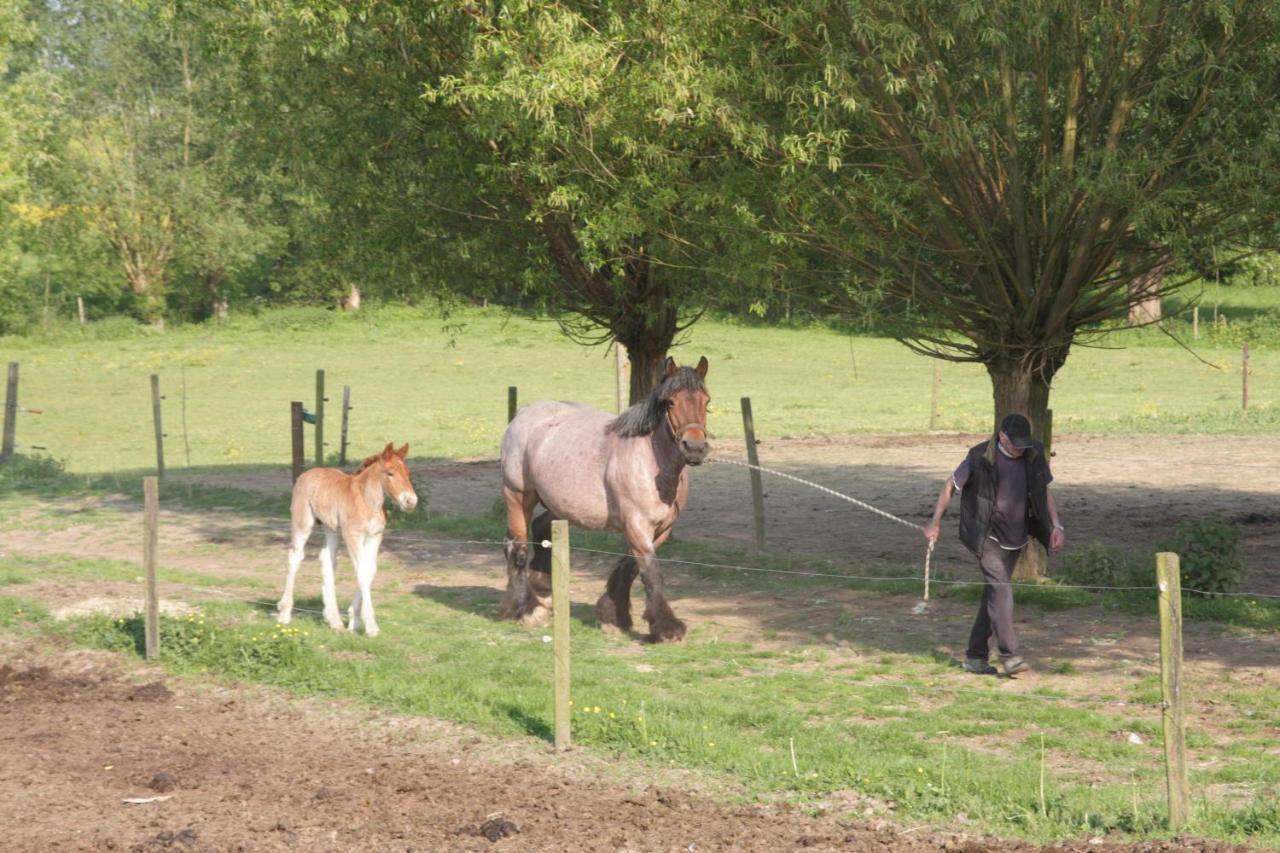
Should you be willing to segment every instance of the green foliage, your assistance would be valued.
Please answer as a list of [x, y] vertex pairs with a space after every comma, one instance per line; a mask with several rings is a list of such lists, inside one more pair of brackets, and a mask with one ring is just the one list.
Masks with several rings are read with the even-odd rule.
[[1245, 567], [1238, 553], [1242, 533], [1239, 527], [1216, 515], [1179, 524], [1171, 538], [1158, 546], [1158, 550], [1177, 553], [1180, 559], [1181, 583], [1184, 590], [1200, 592], [1211, 597], [1219, 593], [1237, 591]]
[[1229, 277], [1229, 285], [1236, 287], [1280, 287], [1280, 252], [1264, 252], [1251, 255], [1241, 260]]
[[0, 491], [17, 490], [47, 484], [64, 476], [65, 470], [62, 462], [50, 456], [44, 455], [33, 456], [16, 453], [12, 458], [0, 464]]
[[1117, 549], [1096, 541], [1073, 549], [1063, 556], [1056, 574], [1064, 582], [1072, 585], [1106, 587], [1134, 585], [1140, 574], [1138, 567], [1132, 559]]

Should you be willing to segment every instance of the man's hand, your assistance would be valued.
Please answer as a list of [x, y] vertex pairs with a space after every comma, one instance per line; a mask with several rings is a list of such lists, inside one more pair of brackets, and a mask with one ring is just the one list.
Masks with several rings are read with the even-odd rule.
[[1065, 542], [1065, 536], [1063, 528], [1059, 527], [1054, 527], [1051, 533], [1050, 540], [1050, 552], [1057, 553], [1063, 549]]
[[940, 535], [940, 522], [936, 521], [932, 521], [924, 527], [924, 536], [928, 543], [932, 545], [936, 543]]

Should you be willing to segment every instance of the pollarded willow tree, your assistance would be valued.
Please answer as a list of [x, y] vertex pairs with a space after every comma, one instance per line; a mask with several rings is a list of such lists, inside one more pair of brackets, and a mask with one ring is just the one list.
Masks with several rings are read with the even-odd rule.
[[782, 226], [795, 240], [817, 247], [889, 294], [912, 300], [924, 322], [901, 330], [901, 340], [920, 353], [984, 364], [992, 380], [996, 415], [1022, 411], [1041, 427], [1053, 378], [1075, 344], [1151, 293], [1130, 283], [1150, 277], [1182, 243], [1214, 239], [1221, 245], [1273, 234], [1280, 177], [1280, 113], [1273, 104], [1280, 76], [1280, 7], [1270, 0], [1001, 0], [994, 2], [935, 0], [803, 0], [759, 7], [733, 22], [758, 56], [761, 115], [770, 115], [773, 157], [785, 167], [779, 186]]
[[483, 12], [469, 2], [458, 7], [472, 16], [458, 68], [428, 88], [429, 95], [450, 108], [473, 145], [486, 151], [490, 159], [480, 170], [485, 194], [518, 211], [539, 236], [550, 276], [531, 271], [530, 285], [561, 318], [565, 330], [584, 343], [615, 339], [625, 344], [632, 362], [631, 400], [647, 395], [660, 377], [664, 359], [679, 334], [726, 290], [767, 288], [764, 241], [743, 200], [760, 191], [760, 177], [729, 143], [728, 111], [720, 98], [731, 70], [712, 60], [716, 50], [736, 36], [719, 25], [719, 9], [699, 2], [642, 2], [525, 2], [494, 4]]

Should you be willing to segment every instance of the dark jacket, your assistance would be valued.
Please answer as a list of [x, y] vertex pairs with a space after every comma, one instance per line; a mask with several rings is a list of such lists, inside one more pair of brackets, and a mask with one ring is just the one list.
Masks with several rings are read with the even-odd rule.
[[[995, 454], [998, 450], [998, 437], [994, 437], [975, 446], [968, 453], [969, 475], [961, 494], [960, 539], [972, 553], [979, 555], [993, 527], [996, 490]], [[1036, 442], [1032, 447], [1027, 448], [1022, 458], [1026, 467], [1028, 492], [1026, 525], [1029, 534], [1048, 548], [1052, 526], [1048, 506], [1047, 489], [1049, 474], [1042, 444]]]

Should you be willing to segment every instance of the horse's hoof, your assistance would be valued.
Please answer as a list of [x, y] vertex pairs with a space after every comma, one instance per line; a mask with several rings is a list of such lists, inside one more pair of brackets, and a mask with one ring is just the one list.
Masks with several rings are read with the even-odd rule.
[[374, 626], [365, 629], [365, 636], [372, 638], [377, 636], [380, 632], [378, 626]]
[[278, 616], [277, 621], [281, 624], [286, 625], [290, 624], [291, 620], [291, 613], [281, 611]]
[[521, 624], [530, 628], [537, 628], [544, 627], [549, 623], [551, 616], [551, 611], [539, 604], [523, 616], [520, 620]]
[[686, 632], [686, 624], [677, 619], [672, 619], [671, 621], [651, 625], [651, 641], [656, 643], [663, 642], [678, 642], [683, 640]]

